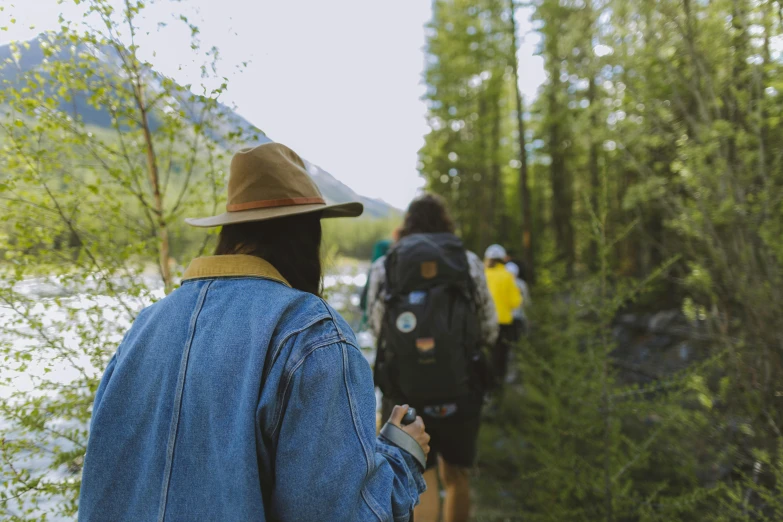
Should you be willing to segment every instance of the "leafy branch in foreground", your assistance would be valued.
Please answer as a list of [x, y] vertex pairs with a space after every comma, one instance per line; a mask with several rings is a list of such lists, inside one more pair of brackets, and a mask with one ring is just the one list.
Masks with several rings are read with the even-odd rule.
[[[201, 51], [197, 27], [182, 17], [191, 34], [190, 50], [196, 59], [203, 59], [203, 87], [198, 95], [194, 86], [182, 86], [152, 69], [142, 27], [145, 2], [126, 0], [120, 8], [108, 0], [82, 1], [83, 19], [62, 21], [59, 30], [13, 46], [13, 54], [0, 68], [0, 254], [0, 361], [0, 477], [0, 515], [5, 519], [41, 520], [75, 514], [92, 400], [102, 371], [128, 325], [143, 306], [175, 288], [177, 263], [171, 252], [187, 258], [206, 248], [206, 242], [188, 240], [180, 223], [185, 215], [216, 211], [222, 197], [226, 151], [261, 134], [259, 130], [239, 124], [219, 101], [228, 84], [217, 73], [218, 50]], [[28, 57], [39, 60], [32, 68]]]

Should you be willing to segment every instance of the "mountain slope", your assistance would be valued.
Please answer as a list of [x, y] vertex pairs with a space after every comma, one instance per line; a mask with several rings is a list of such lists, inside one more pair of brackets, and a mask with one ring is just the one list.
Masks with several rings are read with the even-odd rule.
[[[21, 54], [15, 57], [11, 45], [0, 46], [0, 64], [10, 64], [0, 68], [0, 83], [8, 82], [12, 85], [18, 85], [21, 76], [40, 67], [45, 60], [69, 60], [75, 51], [68, 49], [47, 57], [42, 46], [50, 35], [41, 35], [20, 48]], [[327, 171], [310, 162], [305, 160], [308, 171], [311, 175], [329, 203], [338, 203], [350, 201], [361, 201], [365, 206], [365, 215], [369, 217], [381, 218], [399, 214], [398, 210], [383, 201], [362, 196], [358, 194]], [[77, 94], [72, 101], [62, 101], [61, 109], [66, 112], [75, 112], [87, 124], [107, 128], [111, 128], [111, 116], [107, 111], [90, 106], [84, 97]], [[233, 129], [243, 129], [247, 135], [252, 136], [247, 145], [255, 145], [272, 141], [265, 133], [228, 106], [220, 105], [220, 110], [225, 114], [227, 123]], [[111, 49], [100, 49], [98, 53], [106, 67], [118, 69], [118, 58]], [[187, 117], [198, 114], [201, 107], [197, 100], [179, 102]], [[216, 140], [222, 129], [213, 136]], [[152, 127], [156, 126], [153, 115]]]

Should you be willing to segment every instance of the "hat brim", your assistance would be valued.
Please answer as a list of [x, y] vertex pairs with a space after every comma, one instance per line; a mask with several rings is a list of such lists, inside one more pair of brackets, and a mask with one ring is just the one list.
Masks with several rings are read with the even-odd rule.
[[255, 209], [233, 212], [226, 212], [220, 215], [203, 218], [191, 218], [185, 219], [186, 223], [194, 227], [209, 228], [241, 223], [269, 220], [288, 216], [321, 212], [321, 219], [348, 217], [358, 217], [362, 214], [364, 209], [363, 204], [356, 202], [345, 203], [331, 205], [315, 204]]

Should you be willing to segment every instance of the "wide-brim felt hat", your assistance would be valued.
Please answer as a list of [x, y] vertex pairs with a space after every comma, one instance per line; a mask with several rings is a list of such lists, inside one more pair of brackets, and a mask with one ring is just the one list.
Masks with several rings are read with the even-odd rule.
[[233, 156], [230, 168], [226, 212], [219, 215], [201, 218], [190, 218], [185, 221], [192, 226], [208, 228], [241, 223], [267, 220], [300, 214], [319, 213], [321, 218], [358, 217], [363, 213], [363, 204], [355, 202], [328, 205], [314, 182], [308, 173], [303, 160], [293, 151], [284, 145], [271, 142], [255, 147], [241, 150]]

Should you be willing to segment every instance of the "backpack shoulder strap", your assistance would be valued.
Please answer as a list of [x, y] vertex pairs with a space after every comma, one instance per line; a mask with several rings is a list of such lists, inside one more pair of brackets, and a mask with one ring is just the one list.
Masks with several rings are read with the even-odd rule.
[[394, 248], [391, 248], [386, 254], [384, 262], [384, 279], [382, 286], [385, 291], [387, 299], [392, 292], [393, 294], [392, 276], [394, 269], [395, 271], [397, 254]]

